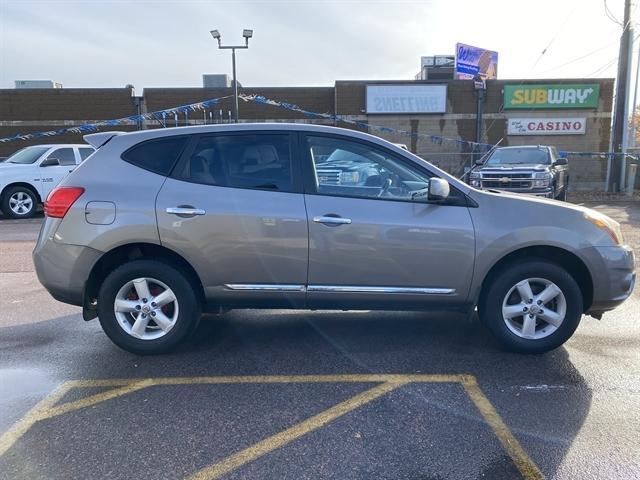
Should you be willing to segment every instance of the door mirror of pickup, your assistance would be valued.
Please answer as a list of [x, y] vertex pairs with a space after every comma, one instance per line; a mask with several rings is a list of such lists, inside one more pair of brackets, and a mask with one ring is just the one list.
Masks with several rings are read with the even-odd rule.
[[430, 201], [440, 201], [445, 200], [449, 196], [450, 190], [450, 185], [446, 180], [438, 178], [431, 178], [429, 181], [428, 191], [428, 195], [427, 199]]
[[49, 157], [42, 161], [40, 164], [41, 167], [58, 166], [61, 164], [59, 158]]
[[556, 165], [562, 166], [563, 165], [568, 165], [568, 162], [566, 157], [561, 157], [556, 159]]

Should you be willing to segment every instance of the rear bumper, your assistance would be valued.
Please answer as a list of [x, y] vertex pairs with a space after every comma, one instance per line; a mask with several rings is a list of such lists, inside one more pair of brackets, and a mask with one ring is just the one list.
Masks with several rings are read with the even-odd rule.
[[37, 275], [40, 282], [56, 300], [73, 305], [82, 306], [86, 283], [92, 268], [101, 256], [102, 252], [83, 246], [64, 244], [56, 242], [53, 234], [57, 225], [51, 224], [56, 220], [46, 219], [41, 231], [39, 239], [33, 252], [33, 259]]
[[599, 313], [614, 309], [628, 298], [634, 289], [636, 278], [634, 255], [630, 247], [626, 246], [612, 246], [608, 247], [591, 247], [580, 250], [584, 257], [588, 259], [593, 281], [593, 301], [586, 313]]

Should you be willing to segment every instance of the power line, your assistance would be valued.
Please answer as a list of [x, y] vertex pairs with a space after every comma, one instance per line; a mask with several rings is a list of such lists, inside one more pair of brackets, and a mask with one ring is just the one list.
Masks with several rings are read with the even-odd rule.
[[613, 44], [617, 42], [616, 40], [611, 42], [604, 46], [590, 52], [579, 57], [575, 58], [571, 60], [541, 72], [542, 74], [550, 72], [567, 66], [589, 57], [592, 55], [608, 48]]
[[626, 28], [621, 21], [618, 20], [613, 14], [608, 7], [607, 2], [607, 0], [603, 0], [604, 6], [605, 15], [613, 22], [619, 25], [624, 28]]
[[585, 78], [589, 78], [603, 72], [615, 64], [618, 60], [618, 56], [616, 56], [605, 64], [600, 67], [591, 73], [585, 76]]

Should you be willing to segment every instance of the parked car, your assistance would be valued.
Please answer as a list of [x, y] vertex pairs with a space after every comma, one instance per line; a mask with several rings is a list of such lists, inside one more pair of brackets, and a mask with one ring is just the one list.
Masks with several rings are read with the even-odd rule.
[[36, 213], [38, 205], [43, 202], [54, 187], [82, 161], [96, 150], [89, 145], [58, 144], [54, 145], [42, 145], [26, 147], [16, 152], [0, 164], [0, 209], [7, 216], [11, 218], [30, 218]]
[[[583, 313], [598, 317], [622, 303], [631, 294], [635, 280], [633, 251], [623, 243], [619, 224], [596, 211], [550, 200], [472, 188], [416, 156], [381, 139], [363, 133], [331, 127], [294, 124], [229, 124], [149, 130], [125, 134], [99, 133], [84, 137], [99, 150], [56, 187], [45, 204], [46, 217], [33, 256], [39, 280], [57, 300], [83, 307], [84, 319], [98, 318], [106, 334], [120, 347], [139, 354], [162, 353], [178, 345], [197, 325], [202, 311], [235, 308], [454, 310], [472, 315], [477, 307], [479, 317], [505, 347], [518, 352], [539, 353], [558, 347], [572, 335]], [[338, 151], [364, 158], [387, 178], [382, 184], [323, 183], [317, 169]]]
[[485, 189], [496, 189], [518, 193], [523, 193], [561, 200], [566, 200], [569, 181], [569, 168], [566, 158], [560, 157], [555, 146], [511, 146], [497, 148], [489, 155], [484, 163], [474, 168], [470, 175], [470, 185]]

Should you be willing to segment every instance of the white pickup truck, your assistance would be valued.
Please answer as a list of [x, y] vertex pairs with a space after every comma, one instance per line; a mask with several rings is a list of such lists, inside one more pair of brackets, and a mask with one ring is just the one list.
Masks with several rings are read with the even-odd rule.
[[82, 144], [51, 144], [26, 147], [16, 152], [0, 164], [0, 209], [4, 215], [10, 218], [30, 218], [36, 213], [38, 205], [45, 201], [51, 190], [81, 162], [95, 151], [90, 145]]

